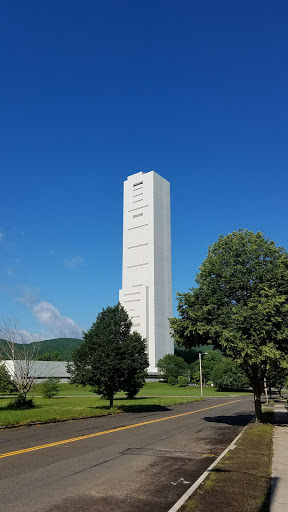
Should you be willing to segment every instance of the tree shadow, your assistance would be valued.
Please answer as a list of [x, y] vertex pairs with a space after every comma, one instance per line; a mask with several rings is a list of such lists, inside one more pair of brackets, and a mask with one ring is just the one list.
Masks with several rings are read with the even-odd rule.
[[148, 405], [136, 404], [134, 405], [121, 405], [121, 409], [125, 412], [132, 412], [130, 413], [139, 412], [159, 412], [170, 411], [171, 409], [165, 406], [157, 405]]
[[236, 415], [232, 415], [224, 416], [225, 415], [210, 417], [204, 417], [203, 419], [208, 422], [219, 423], [225, 424], [233, 426], [243, 426], [243, 427], [249, 423], [253, 418], [255, 414], [240, 414]]
[[[121, 413], [121, 411], [134, 413], [139, 412], [161, 412], [170, 411], [171, 408], [157, 404], [142, 404], [141, 401], [148, 399], [144, 397], [138, 397], [133, 399], [133, 404], [129, 403], [125, 404], [124, 401], [131, 402], [132, 399], [126, 398], [121, 398], [114, 398], [114, 402], [113, 407], [111, 410], [117, 412], [117, 408]], [[98, 405], [94, 407], [88, 407], [92, 409], [110, 410], [110, 406], [105, 404], [101, 405]], [[121, 402], [120, 404], [116, 402]]]
[[43, 408], [43, 406], [41, 405], [37, 405], [22, 407], [18, 407], [13, 404], [10, 403], [3, 407], [0, 407], [0, 412], [3, 411], [20, 411], [31, 410], [35, 410]]

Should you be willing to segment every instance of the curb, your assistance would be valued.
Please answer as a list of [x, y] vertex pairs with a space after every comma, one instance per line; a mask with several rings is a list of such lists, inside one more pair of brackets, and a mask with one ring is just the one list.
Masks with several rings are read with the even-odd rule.
[[254, 421], [255, 417], [242, 429], [242, 430], [225, 450], [218, 457], [208, 468], [198, 479], [186, 492], [169, 510], [168, 512], [178, 512], [179, 510], [184, 504], [187, 500], [206, 478], [210, 473], [211, 471], [229, 451], [235, 448], [237, 442], [244, 432], [249, 424]]

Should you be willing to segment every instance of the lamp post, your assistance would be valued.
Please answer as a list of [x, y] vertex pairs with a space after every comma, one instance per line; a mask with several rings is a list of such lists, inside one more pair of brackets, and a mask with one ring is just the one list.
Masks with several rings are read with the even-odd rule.
[[207, 352], [203, 353], [199, 352], [199, 358], [200, 374], [200, 393], [201, 397], [203, 396], [203, 392], [202, 377], [202, 356], [208, 354]]

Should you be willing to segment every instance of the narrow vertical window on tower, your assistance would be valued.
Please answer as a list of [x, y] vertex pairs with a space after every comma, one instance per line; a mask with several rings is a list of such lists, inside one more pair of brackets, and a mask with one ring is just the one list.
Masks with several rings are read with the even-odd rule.
[[[171, 337], [168, 318], [172, 317], [171, 243], [170, 212], [170, 183], [153, 171], [146, 173], [140, 172], [128, 177], [124, 184], [123, 225], [123, 251], [122, 274], [122, 288], [119, 293], [119, 299], [135, 322], [132, 327], [146, 338], [149, 356], [149, 365], [148, 374], [156, 374], [158, 360], [168, 353], [173, 353], [174, 349], [173, 341]], [[133, 305], [133, 311], [129, 308]]]

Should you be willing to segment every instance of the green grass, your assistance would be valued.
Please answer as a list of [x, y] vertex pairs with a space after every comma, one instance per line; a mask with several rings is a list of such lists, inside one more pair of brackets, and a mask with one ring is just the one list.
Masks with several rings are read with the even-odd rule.
[[34, 398], [35, 408], [26, 410], [14, 410], [6, 409], [11, 399], [0, 399], [0, 426], [24, 425], [28, 423], [52, 421], [93, 416], [107, 415], [112, 413], [131, 412], [162, 409], [171, 405], [196, 401], [201, 399], [192, 399], [188, 397], [167, 397], [137, 398], [130, 400], [123, 398], [116, 398], [114, 402], [114, 408], [110, 410], [108, 401], [92, 395], [89, 397], [57, 397], [53, 399]]
[[[167, 383], [161, 382], [153, 382], [151, 383], [145, 383], [145, 384], [138, 394], [138, 397], [149, 396], [198, 396], [200, 397], [200, 386], [189, 386], [183, 387], [175, 386], [171, 386]], [[66, 383], [59, 384], [59, 394], [62, 396], [85, 396], [89, 397], [92, 395], [90, 386], [84, 387]], [[210, 386], [208, 387], [203, 387], [203, 396], [230, 396], [251, 394], [251, 391], [220, 391]], [[34, 396], [41, 395], [41, 385], [39, 385], [29, 395]], [[117, 393], [116, 397], [125, 397], [124, 393]]]
[[[90, 386], [85, 387], [73, 385], [68, 383], [59, 384], [59, 396], [53, 399], [45, 399], [41, 397], [41, 385], [37, 386], [28, 396], [33, 397], [36, 408], [28, 410], [10, 410], [6, 408], [12, 398], [0, 399], [0, 426], [21, 425], [29, 423], [50, 421], [110, 414], [129, 411], [154, 410], [160, 407], [165, 407], [171, 405], [195, 401], [200, 399], [200, 388], [196, 386], [189, 386], [185, 387], [171, 386], [167, 383], [159, 382], [146, 383], [134, 400], [128, 400], [123, 392], [116, 394], [113, 411], [109, 409], [108, 401], [103, 400], [93, 393]], [[204, 396], [231, 396], [247, 394], [246, 392], [219, 392], [213, 388], [204, 387]]]
[[[161, 382], [145, 383], [144, 387], [140, 391], [138, 395], [139, 396], [151, 395], [156, 396], [200, 396], [200, 386], [193, 386], [179, 387], [178, 385], [172, 386], [167, 383]], [[251, 392], [245, 391], [219, 391], [213, 387], [208, 386], [203, 388], [203, 396], [227, 396], [244, 395], [251, 394]]]
[[[252, 423], [247, 428], [237, 443], [236, 448], [229, 452], [216, 467], [212, 470], [210, 474], [181, 509], [181, 512], [213, 512], [217, 510], [225, 510], [225, 512], [234, 512], [239, 509], [243, 512], [269, 512], [271, 467], [272, 453], [272, 440], [273, 428], [272, 424]], [[271, 413], [265, 413], [263, 421], [271, 420]]]

